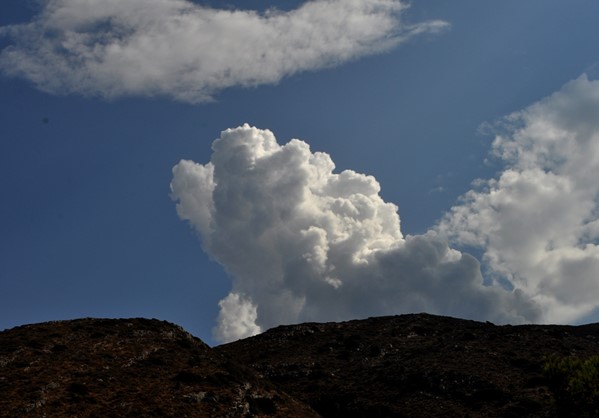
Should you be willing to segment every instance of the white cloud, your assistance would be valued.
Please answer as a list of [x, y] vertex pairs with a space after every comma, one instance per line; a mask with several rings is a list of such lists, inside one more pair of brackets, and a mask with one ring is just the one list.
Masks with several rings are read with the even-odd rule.
[[383, 201], [379, 194], [380, 186], [373, 177], [347, 170], [336, 174], [331, 158], [325, 153], [311, 151], [307, 143], [296, 139], [280, 146], [271, 132], [245, 126], [224, 131], [214, 143], [211, 161], [204, 165], [184, 160], [174, 167], [171, 188], [179, 216], [189, 221], [200, 233], [205, 251], [224, 266], [234, 280], [231, 294], [220, 303], [221, 311], [215, 334], [221, 341], [234, 340], [282, 323], [340, 320], [369, 316], [421, 311], [503, 322], [522, 322], [538, 319], [536, 308], [521, 292], [484, 286], [478, 262], [472, 257], [452, 249], [434, 231], [425, 235], [404, 237], [400, 230], [400, 219], [395, 205]]
[[254, 335], [262, 331], [256, 323], [257, 315], [257, 310], [250, 300], [245, 299], [240, 295], [236, 293], [231, 293], [219, 302], [220, 312], [218, 319], [219, 326], [214, 335], [221, 341], [229, 341]]
[[270, 10], [264, 13], [236, 10], [221, 10], [201, 6], [185, 0], [46, 0], [40, 14], [30, 23], [1, 27], [0, 33], [11, 37], [15, 43], [0, 53], [0, 70], [8, 75], [26, 78], [44, 91], [61, 94], [76, 93], [107, 97], [127, 95], [161, 95], [192, 103], [210, 100], [215, 91], [238, 85], [247, 86], [278, 82], [284, 77], [299, 72], [333, 66], [359, 57], [387, 50], [412, 37], [425, 32], [436, 32], [448, 26], [445, 22], [432, 21], [406, 26], [400, 20], [400, 12], [407, 7], [398, 0], [314, 0], [288, 12]]
[[599, 306], [599, 183], [599, 82], [590, 80], [584, 75], [565, 85], [561, 90], [523, 110], [507, 117], [503, 122], [503, 132], [497, 135], [493, 143], [493, 152], [506, 166], [497, 178], [478, 182], [478, 186], [463, 196], [461, 203], [453, 208], [441, 222], [438, 229], [459, 244], [478, 247], [484, 250], [484, 261], [494, 276], [508, 281], [538, 303], [543, 309], [545, 322], [571, 322], [581, 318]]

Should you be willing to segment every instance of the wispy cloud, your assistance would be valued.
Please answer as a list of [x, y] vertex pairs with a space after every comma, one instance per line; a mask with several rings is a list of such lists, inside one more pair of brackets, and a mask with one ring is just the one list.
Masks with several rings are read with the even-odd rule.
[[508, 281], [513, 286], [521, 290], [543, 308], [544, 320], [551, 322], [570, 322], [581, 318], [599, 306], [599, 180], [599, 81], [590, 81], [585, 75], [566, 84], [561, 90], [523, 110], [510, 115], [498, 124], [500, 130], [493, 143], [493, 155], [506, 166], [496, 178], [477, 181], [477, 187], [463, 196], [460, 204], [454, 207], [440, 223], [438, 230], [458, 244], [477, 247], [484, 251], [484, 262], [495, 279]]
[[200, 6], [186, 0], [46, 0], [40, 14], [32, 22], [0, 28], [0, 34], [11, 37], [14, 43], [0, 53], [0, 70], [7, 75], [28, 79], [40, 89], [57, 94], [74, 93], [112, 98], [125, 95], [168, 96], [177, 100], [194, 103], [211, 100], [217, 91], [234, 86], [252, 86], [276, 82], [295, 73], [329, 67], [363, 56], [387, 50], [419, 34], [436, 32], [449, 26], [443, 21], [431, 21], [408, 25], [401, 23], [400, 14], [407, 7], [398, 0], [313, 0], [294, 10], [284, 12], [273, 9], [263, 13], [239, 10], [222, 10]]
[[307, 143], [296, 139], [280, 146], [271, 131], [245, 126], [224, 131], [214, 143], [211, 161], [204, 165], [184, 160], [174, 167], [171, 188], [179, 216], [189, 221], [200, 233], [205, 251], [223, 265], [233, 278], [233, 291], [221, 302], [216, 337], [223, 342], [247, 336], [278, 324], [308, 321], [342, 320], [368, 316], [420, 311], [505, 322], [533, 321], [539, 318], [537, 308], [519, 291], [509, 291], [499, 286], [484, 287], [478, 261], [449, 247], [445, 241], [432, 232], [425, 235], [403, 237], [400, 228], [400, 219], [395, 205], [384, 201], [379, 195], [380, 187], [375, 178], [349, 170], [334, 174], [334, 164], [328, 154], [311, 151]]

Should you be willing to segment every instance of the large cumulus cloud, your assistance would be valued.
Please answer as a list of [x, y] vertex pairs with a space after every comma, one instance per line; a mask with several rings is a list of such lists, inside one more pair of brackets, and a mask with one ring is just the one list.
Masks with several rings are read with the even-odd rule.
[[398, 0], [314, 0], [288, 12], [270, 10], [263, 13], [252, 11], [214, 9], [183, 0], [42, 0], [42, 12], [32, 22], [0, 28], [0, 35], [9, 36], [15, 42], [0, 53], [0, 70], [7, 75], [26, 78], [44, 91], [61, 94], [76, 93], [109, 97], [125, 95], [163, 95], [187, 102], [207, 101], [219, 90], [236, 85], [249, 86], [277, 82], [284, 77], [298, 72], [331, 66], [366, 55], [386, 50], [420, 33], [437, 31], [447, 26], [444, 22], [432, 21], [409, 25], [400, 22], [400, 12], [406, 7]]
[[359, 317], [420, 311], [505, 322], [531, 321], [538, 318], [537, 308], [519, 290], [509, 291], [499, 286], [484, 286], [478, 262], [472, 257], [452, 249], [433, 231], [425, 235], [403, 237], [397, 207], [380, 198], [380, 185], [373, 177], [347, 170], [336, 174], [334, 163], [326, 153], [311, 151], [307, 143], [295, 139], [280, 146], [271, 131], [244, 126], [224, 131], [214, 143], [211, 161], [203, 165], [184, 160], [174, 167], [171, 188], [179, 216], [189, 221], [200, 233], [205, 251], [224, 266], [233, 278], [233, 287], [230, 294], [219, 303], [221, 309], [215, 334], [220, 341], [228, 341], [254, 334], [277, 324], [307, 321], [341, 320]]
[[502, 120], [502, 126], [493, 143], [493, 153], [505, 166], [496, 178], [476, 181], [477, 187], [465, 194], [460, 204], [453, 207], [439, 225], [438, 230], [458, 244], [477, 247], [483, 250], [485, 263], [491, 277], [498, 281], [505, 281], [520, 289], [543, 308], [544, 320], [551, 322], [573, 322], [599, 307], [599, 83], [583, 76], [566, 84], [561, 90], [521, 111], [515, 113]]

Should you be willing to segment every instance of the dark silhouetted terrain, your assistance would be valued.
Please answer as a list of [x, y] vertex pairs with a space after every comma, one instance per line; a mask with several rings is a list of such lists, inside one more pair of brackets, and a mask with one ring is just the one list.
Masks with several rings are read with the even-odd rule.
[[503, 326], [424, 314], [374, 318], [338, 323], [314, 323], [277, 327], [258, 336], [211, 348], [173, 324], [157, 320], [137, 319], [87, 319], [51, 322], [14, 328], [0, 333], [0, 417], [119, 417], [123, 416], [218, 417], [316, 417], [555, 417], [564, 415], [564, 411], [557, 412], [554, 395], [543, 372], [543, 366], [548, 356], [585, 358], [599, 354], [599, 324], [579, 326]]
[[14, 328], [0, 333], [0, 416], [5, 417], [176, 417], [217, 417], [268, 416], [313, 417], [318, 416], [306, 406], [284, 394], [264, 379], [258, 378], [255, 373], [231, 361], [179, 327], [163, 321], [143, 319], [83, 319], [79, 320], [51, 322]]

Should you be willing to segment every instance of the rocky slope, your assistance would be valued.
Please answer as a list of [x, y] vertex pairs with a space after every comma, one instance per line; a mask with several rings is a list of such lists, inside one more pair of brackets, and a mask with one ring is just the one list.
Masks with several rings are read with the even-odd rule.
[[277, 327], [258, 336], [211, 348], [175, 325], [163, 321], [143, 319], [86, 319], [29, 325], [0, 332], [0, 417], [140, 417], [159, 416], [182, 417], [521, 417], [554, 417], [565, 414], [556, 410], [555, 399], [541, 368], [549, 355], [585, 357], [599, 354], [599, 324], [580, 326], [504, 326], [422, 314], [374, 318], [339, 323], [309, 324]]
[[79, 320], [51, 322], [14, 328], [0, 333], [0, 417], [163, 417], [220, 417], [269, 416], [312, 417], [319, 416], [308, 407], [286, 395], [264, 379], [257, 377], [254, 372], [235, 363], [173, 324], [157, 320], [139, 319], [114, 320], [108, 319], [83, 319]]
[[553, 398], [543, 374], [543, 364], [549, 355], [586, 357], [599, 354], [599, 324], [580, 326], [501, 326], [446, 317], [421, 314], [373, 318], [342, 323], [308, 324], [278, 327], [258, 336], [221, 346], [216, 350], [250, 366], [285, 391], [310, 405], [324, 417], [541, 417], [556, 416]]

